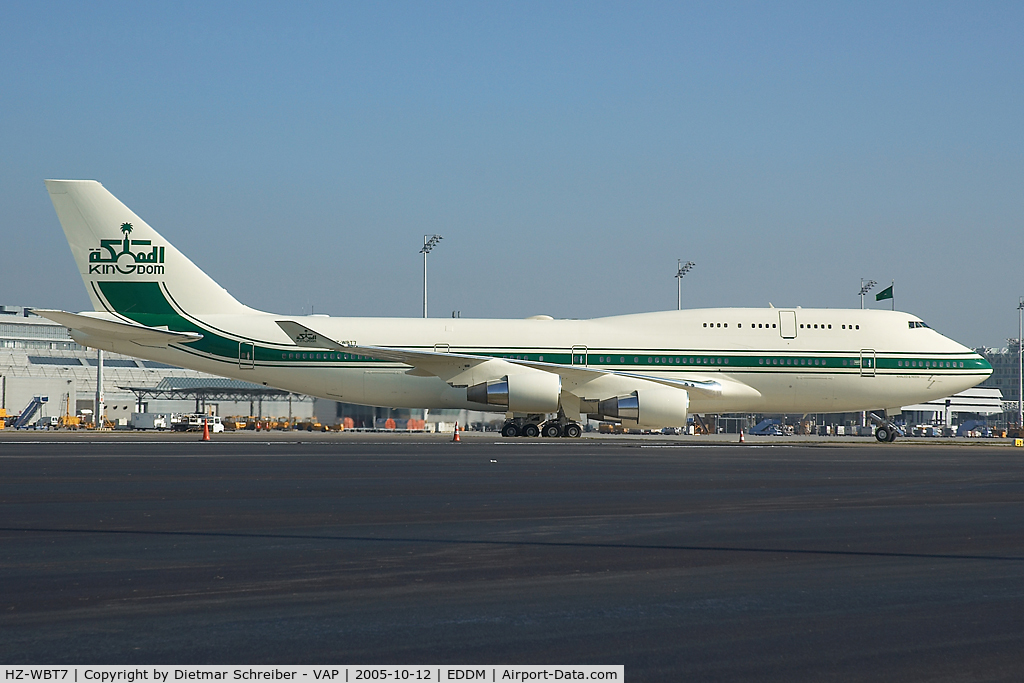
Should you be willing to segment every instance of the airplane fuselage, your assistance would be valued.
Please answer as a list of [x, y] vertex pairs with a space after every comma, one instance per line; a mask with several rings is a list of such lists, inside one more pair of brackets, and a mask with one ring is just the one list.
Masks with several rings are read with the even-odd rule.
[[[992, 372], [987, 362], [972, 351], [920, 324], [918, 317], [900, 312], [836, 309], [749, 309], [727, 308], [646, 313], [585, 320], [427, 319], [300, 317], [260, 314], [195, 317], [169, 313], [180, 320], [138, 316], [136, 322], [202, 331], [203, 341], [165, 349], [146, 349], [131, 342], [111, 343], [110, 350], [344, 402], [393, 407], [495, 409], [468, 401], [464, 389], [453, 387], [436, 377], [408, 374], [409, 366], [336, 350], [297, 349], [281, 332], [275, 321], [291, 319], [339, 339], [367, 345], [469, 354], [593, 368], [652, 377], [733, 380], [755, 391], [717, 397], [690, 396], [692, 412], [836, 412], [895, 407], [947, 396], [982, 382]], [[133, 319], [128, 311], [116, 317]]]

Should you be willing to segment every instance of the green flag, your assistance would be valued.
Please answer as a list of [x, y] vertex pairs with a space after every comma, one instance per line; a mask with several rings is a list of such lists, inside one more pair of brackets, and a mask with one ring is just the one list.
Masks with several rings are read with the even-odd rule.
[[888, 299], [893, 299], [893, 285], [889, 285], [891, 286], [879, 292], [876, 296], [876, 301], [880, 301]]

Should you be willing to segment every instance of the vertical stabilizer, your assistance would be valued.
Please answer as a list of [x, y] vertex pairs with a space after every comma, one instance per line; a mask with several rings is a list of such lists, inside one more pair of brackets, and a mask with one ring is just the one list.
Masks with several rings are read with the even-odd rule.
[[130, 314], [163, 312], [169, 304], [166, 295], [184, 312], [195, 314], [243, 313], [251, 310], [241, 304], [99, 183], [91, 180], [45, 180], [47, 188], [95, 310]]

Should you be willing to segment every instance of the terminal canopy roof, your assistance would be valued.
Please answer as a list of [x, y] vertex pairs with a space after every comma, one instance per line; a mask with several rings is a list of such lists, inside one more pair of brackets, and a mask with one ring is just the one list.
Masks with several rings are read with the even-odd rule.
[[226, 401], [245, 401], [274, 398], [287, 398], [291, 392], [258, 384], [224, 378], [180, 377], [165, 377], [155, 386], [124, 386], [119, 388], [135, 393], [140, 401], [148, 398], [157, 399], [201, 399], [211, 401], [221, 400]]

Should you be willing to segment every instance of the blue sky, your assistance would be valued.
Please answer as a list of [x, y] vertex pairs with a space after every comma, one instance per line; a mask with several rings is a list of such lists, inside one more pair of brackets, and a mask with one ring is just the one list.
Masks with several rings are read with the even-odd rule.
[[1024, 288], [1022, 268], [1024, 5], [1017, 3], [35, 3], [7, 2], [0, 24], [0, 303], [83, 309], [89, 304], [41, 179], [96, 178], [246, 304], [275, 312], [419, 316], [422, 235], [437, 232], [445, 238], [430, 258], [431, 315], [587, 317], [674, 308], [676, 258], [698, 263], [684, 281], [684, 306], [856, 306], [860, 277], [896, 283], [896, 304], [968, 345], [1001, 345], [1016, 332], [1016, 303]]

